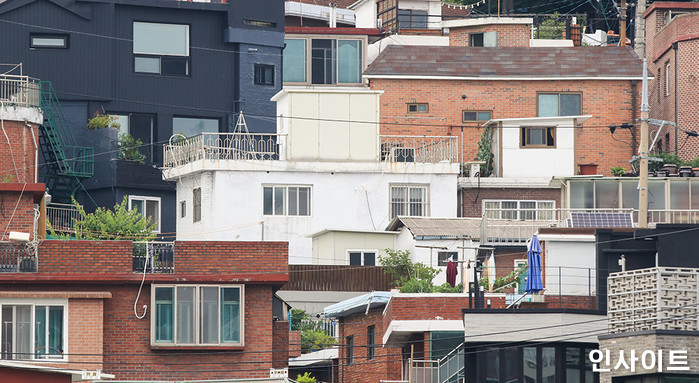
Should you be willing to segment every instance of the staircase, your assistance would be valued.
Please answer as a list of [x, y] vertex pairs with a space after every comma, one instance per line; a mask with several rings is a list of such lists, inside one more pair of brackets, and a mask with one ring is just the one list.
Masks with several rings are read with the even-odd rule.
[[40, 146], [45, 163], [41, 165], [41, 174], [52, 196], [54, 202], [70, 203], [72, 197], [80, 186], [82, 180], [91, 177], [94, 172], [94, 149], [90, 147], [81, 147], [77, 146], [50, 81], [40, 81], [40, 106], [44, 115], [44, 121], [41, 127]]
[[412, 381], [415, 383], [463, 383], [465, 378], [464, 353], [464, 343], [461, 343], [444, 357], [438, 360], [411, 360], [410, 364], [412, 371]]

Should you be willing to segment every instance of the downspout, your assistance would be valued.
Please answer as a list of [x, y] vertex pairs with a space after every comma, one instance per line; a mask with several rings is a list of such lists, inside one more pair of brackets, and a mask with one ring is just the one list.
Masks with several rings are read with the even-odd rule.
[[678, 56], [678, 41], [672, 43], [672, 48], [674, 51], [674, 113], [675, 135], [674, 139], [675, 143], [675, 155], [678, 155], [678, 135], [679, 131], [678, 126], [678, 118], [677, 93], [678, 95], [677, 88], [677, 83], [678, 77], [677, 73], [678, 63], [677, 64]]

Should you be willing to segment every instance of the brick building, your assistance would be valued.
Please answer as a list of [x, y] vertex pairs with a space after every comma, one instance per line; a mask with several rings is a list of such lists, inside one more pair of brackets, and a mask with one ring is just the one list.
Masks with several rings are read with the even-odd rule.
[[678, 125], [679, 129], [669, 125], [664, 126], [654, 147], [656, 152], [669, 152], [678, 154], [683, 160], [690, 160], [699, 157], [699, 139], [681, 130], [696, 131], [699, 124], [699, 116], [696, 112], [696, 106], [699, 101], [699, 91], [696, 86], [699, 57], [699, 3], [667, 2], [653, 2], [643, 15], [645, 22], [646, 49], [645, 53], [649, 70], [656, 78], [649, 83], [650, 118], [668, 121]]

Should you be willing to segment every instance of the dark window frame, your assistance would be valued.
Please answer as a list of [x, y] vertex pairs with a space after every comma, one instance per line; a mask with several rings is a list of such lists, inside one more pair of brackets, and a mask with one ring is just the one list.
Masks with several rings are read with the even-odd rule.
[[536, 112], [539, 117], [539, 113], [540, 95], [558, 95], [558, 110], [557, 117], [566, 117], [561, 115], [561, 95], [580, 95], [579, 110], [581, 115], [583, 112], [583, 92], [550, 92], [547, 91], [543, 92], [537, 92], [536, 97]]
[[[376, 262], [378, 253], [378, 251], [374, 249], [371, 250], [367, 249], [350, 249], [346, 251], [347, 257], [348, 265], [361, 266], [367, 266], [367, 259], [367, 255], [373, 255], [372, 264], [368, 266], [376, 266]], [[352, 264], [352, 255], [356, 255], [359, 254], [359, 258], [360, 264]]]
[[[68, 49], [70, 45], [70, 34], [38, 33], [30, 33], [30, 49]], [[42, 45], [34, 45], [34, 38], [39, 38], [62, 39], [64, 43], [62, 46]]]
[[376, 345], [375, 344], [376, 337], [375, 325], [371, 325], [367, 327], [367, 358], [368, 360], [372, 360], [376, 358], [375, 349]]
[[354, 337], [355, 336], [351, 335], [346, 337], [346, 349], [347, 353], [346, 356], [347, 364], [349, 365], [354, 363]]
[[[520, 148], [523, 149], [535, 148], [544, 149], [555, 149], [557, 144], [556, 135], [556, 126], [520, 126]], [[546, 129], [546, 134], [547, 144], [532, 144], [528, 142], [531, 141], [531, 131], [536, 129], [537, 130], [542, 129]]]
[[[428, 29], [429, 21], [429, 12], [424, 10], [408, 9], [398, 9], [396, 14], [398, 25], [400, 29]], [[406, 25], [402, 25], [405, 23]]]
[[[484, 122], [489, 120], [492, 119], [493, 114], [493, 110], [475, 110], [465, 109], [463, 110], [462, 111], [462, 122]], [[479, 112], [480, 113], [489, 113], [490, 117], [486, 120], [478, 119]], [[475, 113], [476, 115], [476, 119], [467, 119], [466, 117], [466, 113]]]
[[[406, 105], [407, 109], [407, 113], [411, 114], [416, 113], [429, 113], [429, 103], [407, 103]], [[424, 106], [425, 110], [421, 111], [419, 106]], [[411, 107], [414, 107], [414, 110], [411, 110]]]
[[448, 251], [440, 251], [437, 253], [438, 257], [438, 266], [446, 267], [451, 256], [454, 255], [454, 259], [458, 261], [458, 251], [450, 251], [446, 250]]
[[[255, 85], [270, 86], [274, 86], [275, 82], [275, 66], [270, 64], [254, 63], [254, 79], [253, 81]], [[271, 74], [266, 72], [270, 69]]]
[[[469, 33], [469, 46], [472, 47], [484, 47], [485, 41], [485, 33], [483, 32], [477, 32], [473, 33]], [[476, 38], [479, 38], [479, 40], [475, 42]], [[474, 44], [477, 43], [479, 44]]]

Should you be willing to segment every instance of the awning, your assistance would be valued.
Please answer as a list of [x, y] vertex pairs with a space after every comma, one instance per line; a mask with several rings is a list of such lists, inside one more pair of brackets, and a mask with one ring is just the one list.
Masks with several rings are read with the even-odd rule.
[[388, 302], [392, 294], [391, 292], [384, 292], [376, 291], [353, 298], [325, 307], [324, 311], [325, 317], [342, 317], [353, 314], [368, 311], [369, 309], [384, 306]]
[[339, 358], [339, 349], [335, 347], [333, 348], [325, 349], [300, 355], [299, 357], [293, 358], [289, 360], [289, 367], [304, 367], [314, 365], [327, 365], [332, 363], [332, 360]]
[[401, 347], [408, 342], [413, 334], [419, 333], [441, 331], [453, 331], [464, 332], [463, 320], [438, 320], [395, 320], [391, 321], [383, 337], [383, 342], [385, 347]]

